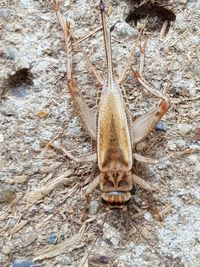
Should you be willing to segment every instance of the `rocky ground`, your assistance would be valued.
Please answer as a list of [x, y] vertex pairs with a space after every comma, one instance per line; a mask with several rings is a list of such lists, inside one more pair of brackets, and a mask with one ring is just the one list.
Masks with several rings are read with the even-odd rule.
[[[165, 89], [172, 102], [171, 108], [156, 131], [137, 146], [138, 152], [156, 159], [174, 152], [175, 156], [163, 162], [153, 165], [135, 163], [133, 171], [160, 189], [154, 195], [154, 213], [150, 208], [146, 192], [137, 187], [134, 196], [126, 211], [108, 210], [101, 202], [99, 188], [93, 193], [88, 212], [84, 192], [88, 186], [98, 173], [97, 162], [79, 163], [47, 145], [51, 143], [58, 147], [62, 146], [77, 158], [90, 154], [95, 151], [95, 145], [82, 127], [74, 111], [66, 83], [66, 58], [63, 35], [51, 2], [44, 0], [1, 0], [0, 8], [0, 155], [0, 266], [26, 267], [33, 266], [113, 266], [119, 267], [130, 266], [139, 267], [143, 266], [198, 267], [200, 260], [200, 192], [199, 188], [200, 166], [199, 160], [200, 134], [200, 2], [196, 0], [160, 1], [106, 1], [106, 7], [110, 7], [110, 24], [115, 26], [112, 33], [113, 67], [116, 73], [121, 73], [131, 47], [135, 42], [136, 50], [132, 67], [137, 70], [140, 56], [139, 33], [143, 30], [142, 45], [146, 39], [144, 77], [151, 85], [159, 90]], [[106, 72], [104, 50], [98, 6], [98, 1], [90, 0], [62, 0], [61, 5], [66, 18], [70, 20], [74, 35], [78, 40], [78, 45], [74, 43], [74, 75], [88, 104], [95, 112], [98, 87], [92, 74], [88, 69], [80, 51], [80, 47], [85, 51], [96, 68], [103, 76]], [[124, 85], [133, 117], [143, 114], [157, 105], [158, 100], [144, 89], [134, 78], [130, 70]]]

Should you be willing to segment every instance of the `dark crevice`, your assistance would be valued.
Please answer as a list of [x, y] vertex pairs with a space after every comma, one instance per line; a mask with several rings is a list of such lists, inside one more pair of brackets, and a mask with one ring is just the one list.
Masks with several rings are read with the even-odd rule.
[[15, 72], [15, 74], [10, 76], [8, 81], [11, 88], [12, 88], [20, 86], [32, 85], [33, 83], [32, 79], [33, 79], [32, 75], [29, 69], [27, 68], [23, 68]]
[[11, 93], [13, 96], [21, 98], [28, 96], [30, 92], [30, 86], [34, 85], [33, 84], [33, 76], [29, 69], [27, 68], [23, 68], [18, 70], [12, 75], [9, 75], [8, 79], [5, 82], [5, 88], [4, 92], [2, 96], [5, 97], [6, 97], [6, 95]]
[[[164, 22], [166, 21], [171, 22], [171, 21], [175, 21], [176, 17], [174, 13], [170, 10], [166, 8], [165, 7], [150, 3], [148, 3], [139, 7], [133, 8], [129, 13], [125, 20], [128, 24], [129, 23], [132, 27], [133, 25], [137, 27], [137, 25], [141, 20], [146, 19], [146, 22], [145, 29], [149, 31], [160, 31]], [[168, 29], [169, 31], [169, 25], [168, 27], [167, 31]]]

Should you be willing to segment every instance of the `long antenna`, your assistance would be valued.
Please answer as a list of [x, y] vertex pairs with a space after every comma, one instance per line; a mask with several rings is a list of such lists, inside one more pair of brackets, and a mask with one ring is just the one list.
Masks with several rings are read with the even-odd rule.
[[103, 31], [104, 37], [104, 41], [106, 56], [108, 71], [108, 80], [111, 81], [112, 81], [112, 62], [111, 45], [111, 41], [110, 32], [107, 28], [105, 16], [105, 6], [103, 0], [100, 0], [100, 4], [99, 4], [101, 15]]

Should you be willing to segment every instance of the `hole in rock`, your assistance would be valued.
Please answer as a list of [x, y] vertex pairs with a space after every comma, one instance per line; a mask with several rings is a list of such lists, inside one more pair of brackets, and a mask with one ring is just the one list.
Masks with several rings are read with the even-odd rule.
[[29, 69], [27, 68], [22, 68], [9, 77], [8, 82], [12, 94], [17, 97], [24, 97], [28, 95], [29, 87], [29, 86], [33, 85], [33, 80], [32, 82], [33, 77]]
[[125, 20], [130, 25], [135, 27], [139, 27], [139, 23], [143, 23], [146, 19], [145, 28], [147, 31], [160, 32], [161, 29], [165, 21], [167, 22], [167, 28], [166, 32], [168, 32], [170, 25], [170, 21], [175, 21], [176, 17], [174, 13], [170, 10], [164, 7], [151, 2], [147, 2], [141, 6], [131, 9]]

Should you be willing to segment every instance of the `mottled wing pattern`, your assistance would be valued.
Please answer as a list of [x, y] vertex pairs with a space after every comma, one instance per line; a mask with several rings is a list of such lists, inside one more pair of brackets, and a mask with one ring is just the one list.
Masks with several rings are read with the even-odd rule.
[[105, 85], [103, 88], [101, 98], [99, 105], [98, 126], [98, 135], [97, 139], [98, 159], [99, 169], [102, 171], [116, 170], [120, 170], [127, 171], [131, 169], [132, 165], [131, 138], [125, 109], [125, 105], [119, 86], [116, 82], [113, 82], [109, 88]]

